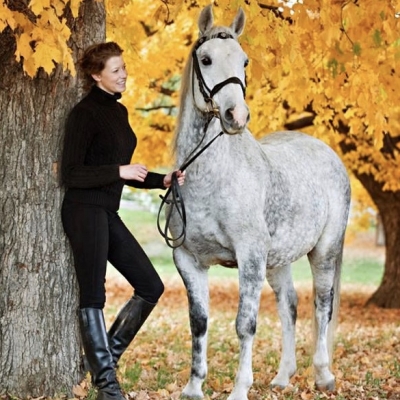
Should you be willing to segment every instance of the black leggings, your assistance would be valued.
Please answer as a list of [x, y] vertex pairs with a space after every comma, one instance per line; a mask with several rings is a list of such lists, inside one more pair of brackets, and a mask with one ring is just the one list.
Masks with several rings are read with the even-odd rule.
[[164, 291], [164, 285], [149, 259], [139, 244], [124, 224], [117, 213], [98, 206], [91, 205], [64, 200], [62, 208], [62, 220], [64, 229], [69, 239], [73, 251], [75, 267], [80, 293], [80, 308], [90, 307], [103, 309], [106, 301], [105, 290], [105, 281], [107, 260], [123, 275], [134, 289], [136, 295], [151, 303], [156, 303]]

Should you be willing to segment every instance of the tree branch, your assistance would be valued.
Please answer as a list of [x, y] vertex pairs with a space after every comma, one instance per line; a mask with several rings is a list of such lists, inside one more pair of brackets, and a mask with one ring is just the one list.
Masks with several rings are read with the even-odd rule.
[[135, 110], [140, 111], [150, 112], [153, 111], [162, 109], [166, 109], [171, 110], [177, 107], [174, 105], [168, 105], [170, 106], [164, 105], [158, 105], [160, 106], [142, 107], [136, 107]]
[[290, 130], [299, 130], [313, 125], [313, 122], [316, 116], [315, 115], [311, 115], [309, 116], [303, 117], [291, 122], [285, 124], [283, 128]]
[[260, 2], [262, 1], [258, 1], [258, 6], [262, 9], [272, 11], [275, 16], [276, 17], [286, 21], [290, 23], [292, 23], [292, 19], [289, 17], [284, 17], [283, 12], [279, 9], [280, 7], [269, 5], [262, 3]]

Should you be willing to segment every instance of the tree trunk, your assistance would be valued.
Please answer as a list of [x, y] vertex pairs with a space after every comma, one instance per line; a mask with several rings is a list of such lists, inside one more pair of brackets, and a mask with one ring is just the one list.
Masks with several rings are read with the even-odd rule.
[[373, 304], [383, 308], [400, 308], [400, 192], [382, 191], [382, 184], [376, 182], [371, 175], [361, 174], [356, 175], [370, 195], [377, 207], [381, 218], [384, 231], [386, 250], [386, 258], [383, 278], [379, 287], [369, 300], [367, 304]]
[[[58, 67], [50, 76], [41, 71], [32, 79], [24, 75], [21, 65], [14, 60], [15, 40], [9, 28], [0, 33], [0, 254], [0, 394], [6, 393], [21, 398], [62, 395], [71, 396], [73, 387], [82, 377], [77, 319], [77, 306], [78, 294], [70, 250], [62, 228], [60, 210], [63, 192], [58, 179], [58, 167], [65, 121], [69, 110], [78, 100], [81, 92], [77, 84], [78, 80]], [[87, 45], [97, 41], [103, 41], [105, 36], [105, 14], [103, 1], [87, 0], [82, 3], [79, 17], [73, 20], [68, 9], [65, 15], [73, 32], [70, 45], [73, 50], [75, 59]], [[10, 9], [13, 1], [7, 1]]]

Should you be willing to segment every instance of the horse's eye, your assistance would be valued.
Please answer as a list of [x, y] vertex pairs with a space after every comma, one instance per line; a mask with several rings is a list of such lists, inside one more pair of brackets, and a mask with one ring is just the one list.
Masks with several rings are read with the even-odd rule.
[[248, 66], [249, 62], [249, 61], [247, 58], [244, 63], [244, 68], [246, 68]]
[[201, 60], [202, 64], [206, 66], [211, 65], [212, 63], [211, 59], [208, 57], [203, 57]]

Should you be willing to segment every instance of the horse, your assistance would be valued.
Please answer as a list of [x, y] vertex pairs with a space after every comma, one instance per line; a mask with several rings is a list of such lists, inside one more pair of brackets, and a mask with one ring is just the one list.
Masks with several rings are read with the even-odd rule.
[[[246, 83], [245, 69], [249, 61], [238, 40], [245, 27], [245, 12], [240, 8], [230, 26], [215, 26], [211, 4], [202, 10], [198, 20], [199, 38], [194, 44], [182, 76], [180, 105], [173, 145], [177, 167], [186, 170], [186, 178], [174, 205], [170, 194], [167, 209], [170, 235], [173, 241], [173, 260], [185, 286], [188, 298], [190, 327], [192, 340], [191, 375], [181, 395], [187, 398], [203, 398], [202, 386], [207, 374], [207, 345], [209, 298], [208, 271], [212, 265], [238, 268], [239, 296], [235, 326], [240, 345], [239, 362], [233, 389], [227, 400], [246, 400], [253, 381], [252, 362], [252, 350], [263, 283], [267, 280], [275, 295], [282, 329], [281, 357], [278, 371], [271, 383], [272, 387], [286, 387], [296, 370], [295, 345], [295, 327], [297, 312], [297, 297], [291, 274], [291, 263], [306, 254], [312, 270], [313, 284], [315, 332], [313, 361], [316, 387], [325, 390], [334, 390], [335, 378], [331, 370], [333, 332], [338, 312], [342, 255], [350, 201], [350, 186], [347, 172], [338, 155], [323, 141], [301, 132], [285, 131], [267, 134], [262, 140], [256, 140], [247, 127], [250, 112], [245, 100]], [[184, 203], [185, 226], [182, 227], [182, 214], [179, 203]]]

